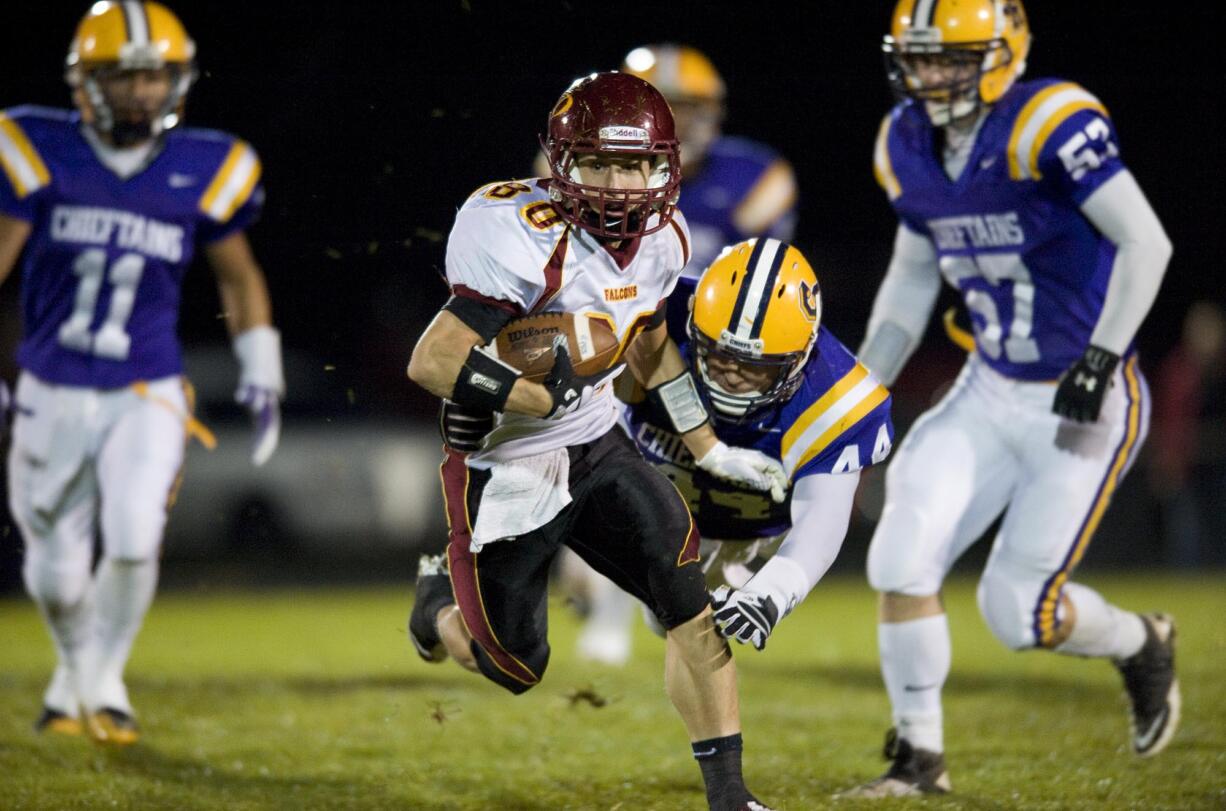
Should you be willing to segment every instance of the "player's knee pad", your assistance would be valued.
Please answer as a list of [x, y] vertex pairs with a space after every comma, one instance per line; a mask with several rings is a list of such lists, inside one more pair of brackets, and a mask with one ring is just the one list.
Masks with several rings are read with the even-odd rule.
[[529, 650], [510, 653], [504, 649], [496, 650], [488, 650], [474, 638], [471, 647], [479, 670], [488, 679], [517, 695], [524, 693], [539, 684], [547, 668], [550, 656], [550, 645], [543, 639]]
[[157, 497], [146, 494], [126, 493], [111, 500], [104, 499], [101, 518], [104, 552], [108, 558], [119, 561], [139, 562], [156, 559], [162, 540], [166, 519], [166, 504], [157, 502]]
[[1036, 643], [1033, 627], [1033, 612], [1042, 584], [1034, 582], [1030, 579], [1011, 576], [1006, 567], [990, 565], [981, 578], [977, 590], [977, 600], [981, 613], [993, 635], [1005, 645], [1014, 650], [1032, 649]]
[[28, 594], [46, 610], [52, 614], [75, 607], [85, 598], [91, 579], [89, 555], [78, 555], [56, 559], [37, 548], [34, 543], [27, 543], [25, 559], [23, 566], [23, 578]]
[[943, 574], [939, 562], [927, 559], [925, 552], [936, 547], [928, 537], [932, 530], [930, 518], [922, 508], [906, 501], [887, 503], [870, 544], [867, 560], [867, 576], [872, 589], [881, 592], [893, 592], [918, 596], [933, 594], [939, 592]]

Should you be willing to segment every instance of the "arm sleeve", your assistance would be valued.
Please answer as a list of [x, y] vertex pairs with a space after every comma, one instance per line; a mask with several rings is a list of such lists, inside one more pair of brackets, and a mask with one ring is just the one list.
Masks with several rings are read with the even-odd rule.
[[859, 476], [859, 471], [851, 474], [829, 475], [812, 475], [799, 480], [792, 489], [791, 514], [792, 528], [776, 553], [742, 590], [769, 595], [784, 616], [803, 600], [834, 562], [841, 548], [850, 522]]
[[940, 276], [936, 253], [929, 239], [900, 224], [897, 230], [892, 257], [884, 279], [875, 299], [865, 339], [857, 354], [860, 360], [885, 385], [890, 386], [920, 342], [940, 290]]
[[1114, 175], [1084, 201], [1081, 210], [1090, 221], [1117, 249], [1102, 311], [1091, 337], [1091, 343], [1121, 355], [1127, 350], [1156, 297], [1172, 252], [1171, 242], [1132, 174], [1124, 169]]

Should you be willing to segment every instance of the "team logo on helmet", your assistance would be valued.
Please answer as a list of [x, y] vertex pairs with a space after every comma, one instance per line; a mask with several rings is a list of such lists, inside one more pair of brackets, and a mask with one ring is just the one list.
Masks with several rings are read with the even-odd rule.
[[564, 114], [573, 107], [574, 100], [572, 94], [568, 92], [562, 95], [551, 112], [551, 117], [556, 117]]
[[805, 318], [811, 322], [817, 321], [818, 315], [818, 306], [817, 301], [818, 287], [816, 283], [811, 284], [807, 281], [802, 279], [798, 285], [799, 295], [797, 301], [800, 309]]

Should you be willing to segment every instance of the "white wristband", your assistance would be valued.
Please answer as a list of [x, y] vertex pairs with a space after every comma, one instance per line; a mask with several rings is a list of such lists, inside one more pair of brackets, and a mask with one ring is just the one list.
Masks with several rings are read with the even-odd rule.
[[679, 376], [648, 391], [649, 395], [664, 409], [673, 424], [674, 430], [679, 434], [684, 434], [699, 427], [708, 421], [708, 415], [697, 390], [693, 375], [687, 371]]
[[282, 360], [280, 334], [273, 326], [256, 326], [241, 333], [233, 339], [234, 351], [240, 365], [239, 388], [249, 385], [272, 390], [282, 397], [285, 389]]

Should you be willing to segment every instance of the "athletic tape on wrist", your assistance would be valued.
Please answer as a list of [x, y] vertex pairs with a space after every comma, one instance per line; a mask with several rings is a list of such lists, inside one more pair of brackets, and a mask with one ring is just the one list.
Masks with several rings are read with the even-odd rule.
[[671, 380], [647, 390], [647, 395], [654, 405], [668, 415], [676, 434], [684, 434], [705, 424], [710, 418], [701, 400], [692, 374], [687, 371]]
[[516, 380], [522, 375], [518, 370], [484, 352], [478, 347], [472, 347], [454, 385], [451, 400], [460, 406], [492, 411], [503, 411]]

